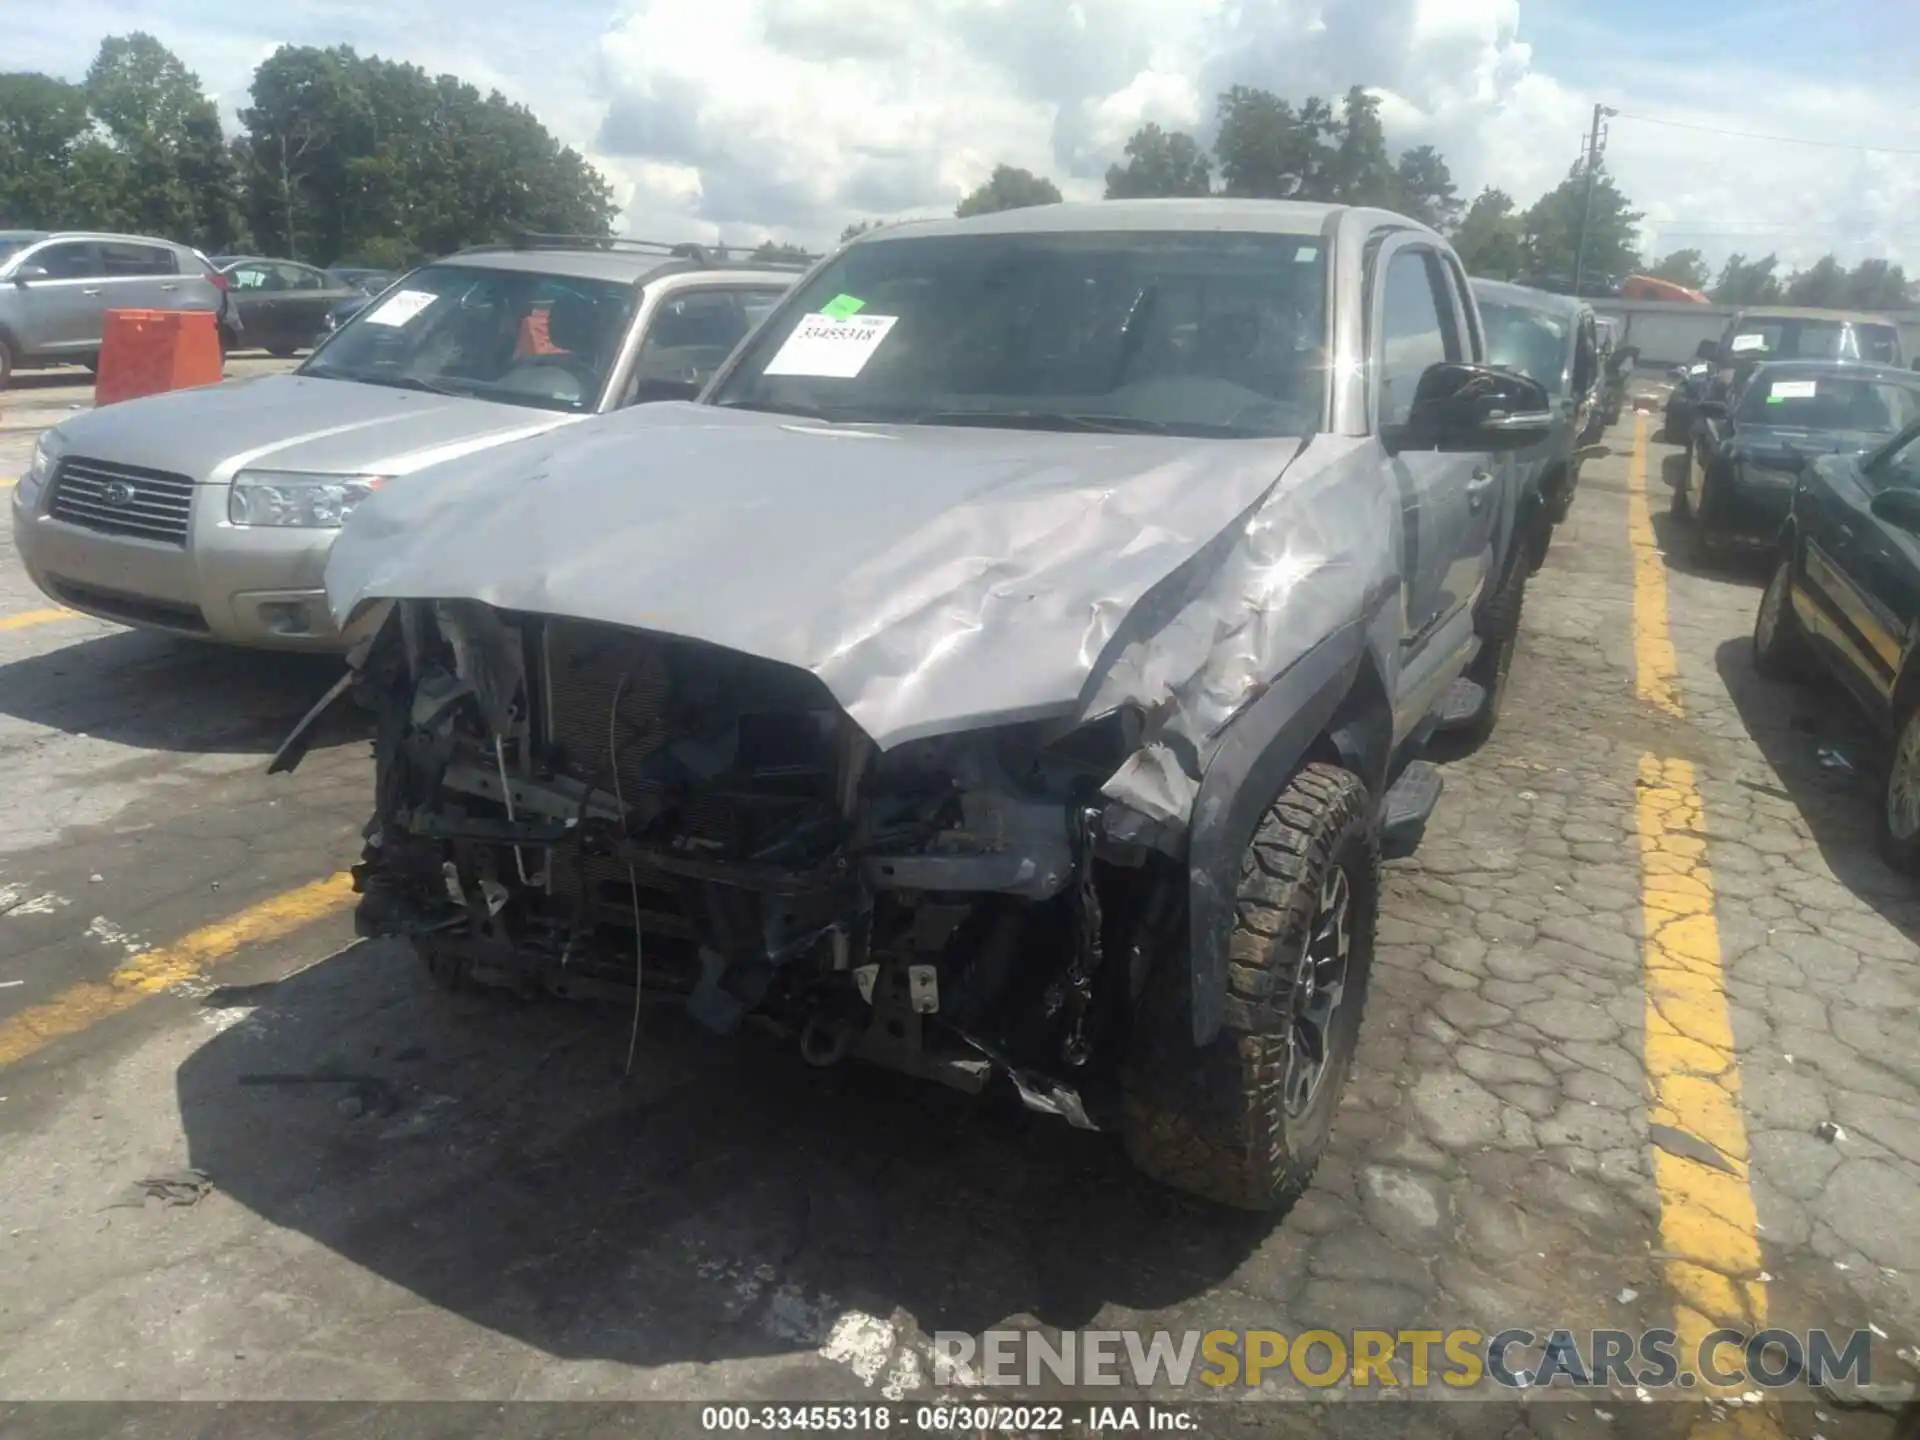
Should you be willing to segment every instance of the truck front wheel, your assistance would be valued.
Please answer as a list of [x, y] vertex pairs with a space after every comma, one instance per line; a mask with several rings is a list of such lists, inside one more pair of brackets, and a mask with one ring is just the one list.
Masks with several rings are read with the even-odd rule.
[[1305, 1188], [1327, 1145], [1342, 1090], [1353, 1061], [1368, 983], [1379, 899], [1379, 861], [1373, 802], [1360, 778], [1343, 768], [1316, 762], [1301, 769], [1270, 806], [1242, 857], [1229, 953], [1225, 1021], [1205, 1047], [1192, 1043], [1189, 967], [1162, 955], [1143, 990], [1126, 1065], [1123, 1128], [1127, 1152], [1139, 1169], [1174, 1188], [1230, 1206], [1257, 1211], [1285, 1209]]

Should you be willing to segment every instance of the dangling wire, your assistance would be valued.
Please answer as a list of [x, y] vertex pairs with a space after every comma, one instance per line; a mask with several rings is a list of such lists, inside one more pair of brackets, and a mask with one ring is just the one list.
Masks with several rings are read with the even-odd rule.
[[[636, 1053], [644, 974], [644, 952], [638, 898], [637, 874], [634, 865], [626, 866], [630, 884], [630, 899], [634, 927], [636, 958], [635, 996], [625, 1070], [630, 1077]], [[622, 676], [614, 694], [609, 713], [609, 760], [619, 812], [619, 820], [622, 839], [626, 839], [627, 813], [620, 773], [618, 735], [618, 708], [631, 677], [630, 673]]]
[[[508, 776], [501, 737], [496, 733], [494, 737], [494, 749], [508, 822], [513, 824], [517, 819], [511, 784]], [[522, 848], [516, 843], [513, 847], [517, 873], [522, 884], [531, 888], [535, 882], [527, 875]]]

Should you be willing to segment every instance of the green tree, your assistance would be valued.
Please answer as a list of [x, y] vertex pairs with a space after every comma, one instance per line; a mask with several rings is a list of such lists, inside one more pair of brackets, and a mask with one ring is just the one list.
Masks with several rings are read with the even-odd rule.
[[1847, 302], [1852, 308], [1871, 310], [1905, 309], [1909, 302], [1907, 297], [1908, 283], [1902, 266], [1881, 259], [1870, 259], [1861, 262], [1848, 277]]
[[1219, 97], [1217, 131], [1214, 152], [1226, 195], [1265, 198], [1331, 199], [1334, 187], [1333, 167], [1336, 152], [1329, 139], [1338, 132], [1331, 107], [1318, 97], [1309, 97], [1298, 110], [1270, 91], [1236, 85]]
[[1058, 203], [1064, 198], [1054, 182], [1021, 168], [1000, 164], [995, 167], [989, 180], [962, 200], [954, 213], [960, 218], [1031, 206]]
[[1687, 248], [1671, 252], [1644, 272], [1653, 277], [1670, 281], [1696, 290], [1705, 291], [1711, 282], [1712, 274], [1700, 249]]
[[605, 236], [617, 211], [609, 185], [575, 151], [560, 144], [525, 107], [447, 75], [356, 53], [352, 48], [281, 47], [255, 70], [251, 106], [242, 112], [248, 210], [263, 247], [322, 263], [375, 251], [436, 256], [472, 243], [508, 241], [521, 230]]
[[1147, 123], [1125, 143], [1126, 165], [1112, 164], [1107, 170], [1105, 196], [1110, 199], [1194, 196], [1211, 194], [1211, 159], [1190, 134], [1163, 131], [1157, 124]]
[[789, 264], [809, 264], [814, 257], [801, 246], [770, 240], [763, 241], [752, 253], [750, 258], [756, 261]]
[[1785, 287], [1786, 303], [1799, 306], [1841, 308], [1849, 305], [1851, 297], [1848, 273], [1832, 254], [1828, 254], [1817, 260], [1812, 266], [1791, 276]]
[[839, 242], [844, 244], [861, 235], [883, 227], [886, 222], [873, 220], [849, 223], [840, 233]]
[[1421, 146], [1403, 151], [1395, 175], [1395, 209], [1436, 229], [1447, 230], [1460, 220], [1463, 207], [1449, 169], [1433, 146]]
[[1511, 280], [1521, 276], [1527, 263], [1523, 225], [1510, 195], [1490, 185], [1472, 202], [1452, 236], [1452, 242], [1469, 274], [1490, 279]]
[[1773, 304], [1781, 299], [1782, 288], [1776, 273], [1778, 261], [1774, 253], [1749, 262], [1743, 254], [1736, 252], [1730, 256], [1723, 266], [1718, 279], [1709, 293], [1715, 303], [1731, 305]]
[[[1562, 182], [1535, 202], [1522, 217], [1529, 273], [1547, 283], [1570, 284], [1578, 267], [1586, 285], [1593, 285], [1638, 268], [1637, 229], [1642, 213], [1634, 210], [1601, 163], [1592, 179], [1590, 204], [1588, 168], [1584, 163], [1577, 163]], [[1579, 243], [1584, 224], [1586, 235], [1584, 251]]]
[[74, 223], [67, 211], [73, 200], [73, 166], [76, 155], [87, 139], [90, 125], [84, 88], [36, 72], [0, 73], [0, 226], [30, 228]]
[[1400, 201], [1398, 178], [1388, 153], [1383, 126], [1379, 118], [1380, 101], [1360, 86], [1351, 87], [1342, 100], [1342, 117], [1338, 126], [1338, 139], [1330, 167], [1331, 197], [1341, 203], [1392, 208]]
[[217, 251], [230, 249], [240, 240], [243, 229], [238, 185], [214, 102], [203, 93], [198, 77], [152, 35], [136, 32], [103, 41], [86, 77], [85, 88], [89, 112], [129, 164], [134, 182], [128, 199], [136, 228]]

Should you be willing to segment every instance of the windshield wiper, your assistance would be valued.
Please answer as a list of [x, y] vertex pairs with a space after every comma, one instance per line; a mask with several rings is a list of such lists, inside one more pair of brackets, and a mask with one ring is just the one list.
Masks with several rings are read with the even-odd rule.
[[713, 402], [715, 408], [738, 409], [819, 421], [831, 424], [879, 424], [898, 423], [904, 415], [877, 413], [864, 407], [849, 405], [814, 405], [797, 402], [730, 399]]
[[1166, 423], [1138, 417], [1110, 414], [1040, 411], [953, 410], [924, 412], [911, 417], [910, 423], [928, 425], [973, 426], [1056, 430], [1073, 432], [1167, 434], [1172, 432]]
[[299, 373], [320, 378], [332, 378], [437, 394], [457, 398], [475, 398], [471, 390], [458, 389], [416, 376], [395, 374], [391, 375], [372, 374], [329, 367], [307, 367]]

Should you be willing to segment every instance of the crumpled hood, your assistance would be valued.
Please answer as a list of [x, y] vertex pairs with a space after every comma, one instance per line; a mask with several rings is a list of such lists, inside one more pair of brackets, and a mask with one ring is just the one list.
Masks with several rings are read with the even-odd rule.
[[567, 433], [546, 435], [435, 469], [432, 484], [393, 486], [359, 505], [333, 548], [325, 578], [336, 618], [382, 598], [463, 599], [694, 638], [813, 671], [877, 744], [1072, 711], [1103, 664], [1122, 621], [1147, 592], [1247, 514], [1301, 448], [1295, 439], [1221, 441], [952, 427], [819, 425], [785, 416], [670, 402], [642, 407]]
[[585, 417], [514, 405], [340, 380], [286, 374], [178, 391], [105, 406], [62, 422], [58, 430], [75, 454], [187, 474], [202, 483], [225, 482], [242, 466], [338, 473], [402, 474], [503, 441], [540, 433]]

